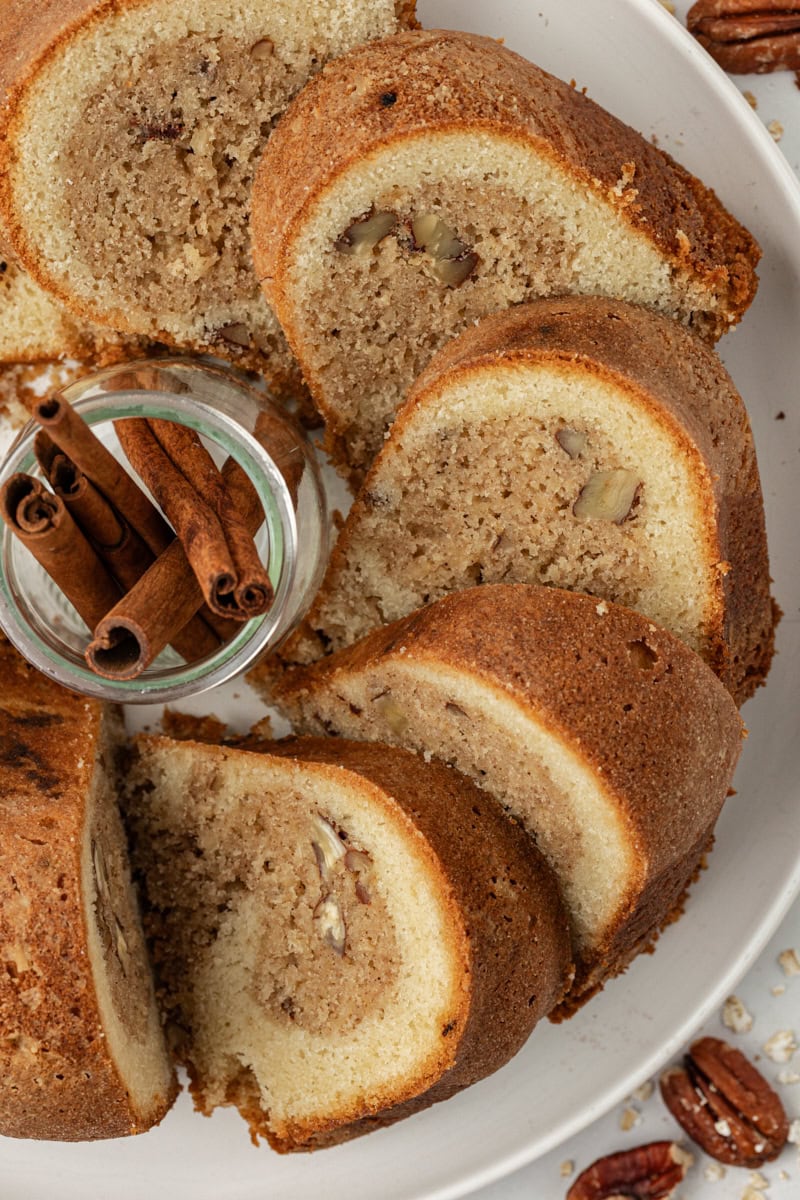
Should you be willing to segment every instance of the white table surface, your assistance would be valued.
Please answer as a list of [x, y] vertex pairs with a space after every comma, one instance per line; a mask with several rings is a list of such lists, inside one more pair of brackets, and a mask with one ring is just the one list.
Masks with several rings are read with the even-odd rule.
[[[728, 1167], [720, 1179], [709, 1175], [717, 1166], [687, 1140], [662, 1103], [655, 1080], [650, 1096], [640, 1094], [619, 1105], [574, 1138], [517, 1173], [473, 1195], [474, 1200], [563, 1200], [574, 1177], [599, 1157], [615, 1151], [666, 1138], [678, 1140], [695, 1154], [695, 1161], [674, 1200], [757, 1200], [760, 1191], [765, 1200], [800, 1200], [800, 1145], [788, 1144], [778, 1160], [762, 1168], [760, 1181], [752, 1179], [750, 1171]], [[724, 1037], [749, 1055], [781, 1094], [790, 1119], [800, 1118], [800, 1050], [789, 1063], [773, 1063], [762, 1047], [778, 1031], [791, 1029], [800, 1042], [800, 975], [787, 977], [778, 961], [778, 954], [793, 947], [800, 957], [800, 902], [798, 898], [770, 942], [735, 991], [754, 1018], [750, 1032], [736, 1034], [724, 1026], [719, 1012], [695, 1033]], [[792, 168], [800, 174], [800, 90], [791, 71], [765, 77], [734, 77], [739, 88], [755, 97], [757, 114], [771, 127]], [[786, 434], [796, 454], [800, 408], [786, 414]], [[675, 3], [676, 19], [684, 19], [690, 3]], [[791, 1072], [799, 1076], [796, 1083], [780, 1083], [777, 1076]], [[681, 150], [677, 144], [669, 149], [679, 158]], [[380, 1183], [376, 1181], [375, 1200], [380, 1200]], [[0, 1200], [7, 1195], [0, 1177]], [[797, 619], [797, 614], [786, 614], [788, 619]], [[54, 1197], [59, 1183], [53, 1180]]]
[[[646, 1099], [636, 1097], [612, 1110], [573, 1139], [502, 1182], [473, 1194], [474, 1200], [562, 1200], [576, 1175], [602, 1155], [661, 1139], [678, 1139], [696, 1158], [674, 1200], [756, 1200], [760, 1190], [766, 1200], [800, 1200], [800, 1145], [788, 1143], [779, 1159], [761, 1168], [761, 1180], [752, 1178], [750, 1170], [726, 1167], [720, 1179], [719, 1165], [691, 1144], [664, 1106], [655, 1079], [652, 1094]], [[800, 1118], [800, 1050], [788, 1064], [774, 1063], [763, 1050], [764, 1044], [779, 1030], [792, 1030], [800, 1042], [800, 976], [787, 977], [777, 959], [780, 952], [794, 947], [800, 957], [800, 902], [798, 898], [773, 938], [735, 991], [753, 1017], [752, 1030], [737, 1034], [723, 1025], [720, 1011], [695, 1034], [723, 1037], [753, 1059], [783, 1099], [790, 1120]], [[734, 81], [748, 96], [794, 170], [800, 175], [800, 90], [792, 72], [780, 72], [770, 76], [733, 76]], [[797, 443], [800, 414], [787, 412], [786, 433]], [[680, 2], [664, 6], [675, 10], [676, 19], [684, 20], [690, 4]], [[798, 1083], [780, 1083], [779, 1073], [797, 1075]], [[670, 148], [679, 157], [679, 147]]]

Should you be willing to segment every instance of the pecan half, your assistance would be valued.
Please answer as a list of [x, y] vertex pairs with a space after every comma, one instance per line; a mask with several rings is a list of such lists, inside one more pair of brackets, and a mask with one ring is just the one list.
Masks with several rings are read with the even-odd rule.
[[766, 73], [781, 69], [800, 70], [800, 4], [787, 0], [697, 0], [687, 14], [687, 27], [721, 67], [731, 73]]
[[574, 1181], [567, 1194], [566, 1200], [621, 1200], [626, 1197], [632, 1200], [667, 1200], [684, 1178], [689, 1158], [676, 1144], [668, 1141], [659, 1141], [606, 1156], [598, 1160], [588, 1168]]
[[709, 1155], [725, 1164], [754, 1168], [777, 1157], [787, 1140], [788, 1122], [781, 1100], [758, 1071], [741, 1052], [719, 1039], [707, 1037], [694, 1043], [685, 1059], [684, 1067], [671, 1068], [660, 1079], [661, 1094], [669, 1110], [688, 1135]]

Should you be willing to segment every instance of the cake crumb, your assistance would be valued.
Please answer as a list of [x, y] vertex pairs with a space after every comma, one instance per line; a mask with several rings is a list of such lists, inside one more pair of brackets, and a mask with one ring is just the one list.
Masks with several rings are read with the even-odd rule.
[[749, 1186], [761, 1191], [770, 1187], [769, 1181], [759, 1172], [752, 1171], [749, 1176]]
[[785, 1085], [790, 1085], [800, 1083], [800, 1073], [790, 1069], [785, 1068], [778, 1072], [777, 1078], [778, 1082]]
[[224, 738], [226, 731], [226, 724], [212, 715], [200, 716], [166, 708], [162, 716], [161, 725], [164, 733], [175, 740], [219, 744]]
[[794, 948], [790, 948], [780, 953], [778, 957], [778, 961], [782, 968], [785, 975], [790, 977], [800, 975], [800, 959], [797, 952]]
[[786, 990], [786, 985], [782, 984], [778, 984], [773, 986], [770, 990], [772, 995], [777, 996], [783, 995]]
[[654, 1084], [652, 1080], [647, 1080], [639, 1087], [634, 1090], [633, 1097], [638, 1100], [643, 1102], [649, 1100], [654, 1091]]
[[795, 1145], [800, 1145], [800, 1117], [793, 1119], [790, 1125], [787, 1137], [787, 1141]]
[[602, 601], [596, 605], [596, 611], [599, 616], [603, 616], [608, 614], [609, 609], [607, 603], [604, 601]]
[[768, 131], [776, 142], [780, 141], [784, 133], [784, 128], [782, 124], [779, 120], [776, 119], [769, 122], [767, 126]]
[[714, 1127], [721, 1137], [727, 1138], [731, 1136], [731, 1131], [729, 1123], [725, 1119], [721, 1119], [714, 1122]]
[[675, 3], [671, 0], [660, 0], [661, 5], [667, 10], [667, 12], [674, 16], [676, 15], [676, 10]]
[[575, 1165], [574, 1160], [564, 1160], [560, 1165], [560, 1176], [563, 1178], [567, 1178], [571, 1176], [575, 1169]]
[[757, 99], [753, 92], [749, 90], [743, 91], [743, 95], [749, 105], [755, 110], [757, 109]]
[[719, 1163], [715, 1162], [707, 1165], [704, 1169], [704, 1177], [709, 1182], [714, 1182], [721, 1181], [726, 1175], [726, 1169]]
[[797, 1049], [797, 1044], [793, 1030], [779, 1030], [764, 1044], [763, 1049], [771, 1060], [777, 1063], [788, 1063]]
[[753, 1028], [753, 1018], [739, 997], [731, 994], [724, 1002], [722, 1014], [722, 1022], [725, 1027], [737, 1033], [747, 1033]]

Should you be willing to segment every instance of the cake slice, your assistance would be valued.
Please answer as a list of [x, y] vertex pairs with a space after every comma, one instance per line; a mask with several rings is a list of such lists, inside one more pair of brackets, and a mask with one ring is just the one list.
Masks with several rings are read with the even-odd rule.
[[730, 784], [741, 743], [742, 724], [729, 693], [695, 652], [636, 612], [585, 595], [521, 584], [484, 586], [456, 593], [367, 636], [354, 646], [285, 676], [278, 698], [297, 729], [391, 743], [430, 754], [464, 772], [527, 828], [556, 874], [570, 915], [577, 971], [572, 1003], [584, 998], [649, 945], [673, 912], [701, 863]]
[[141, 339], [116, 333], [111, 329], [78, 320], [35, 281], [0, 244], [0, 364], [51, 364], [68, 359], [104, 366], [125, 358], [145, 355], [150, 347]]
[[331, 451], [358, 477], [380, 447], [386, 426], [411, 384], [445, 341], [484, 315], [536, 297], [573, 293], [612, 295], [659, 310], [715, 340], [739, 319], [755, 293], [758, 246], [709, 189], [648, 141], [585, 96], [494, 41], [462, 32], [409, 31], [353, 51], [331, 64], [297, 97], [267, 146], [254, 185], [252, 231], [257, 274], [301, 365], [307, 384], [326, 421]]
[[114, 711], [66, 692], [30, 668], [4, 641], [0, 645], [0, 1133], [6, 1136], [66, 1141], [113, 1138], [145, 1131], [166, 1115], [177, 1089], [162, 1030], [127, 860], [127, 850], [117, 805], [114, 765], [119, 719]]
[[249, 1122], [253, 1139], [264, 1135], [278, 1151], [311, 1149], [364, 1133], [449, 1096], [500, 1067], [523, 1043], [536, 1022], [558, 1002], [571, 978], [568, 929], [552, 874], [525, 834], [458, 773], [395, 748], [321, 739], [264, 745], [264, 753], [145, 737], [128, 777], [128, 816], [146, 899], [148, 928], [177, 1056], [188, 1066], [195, 1102], [203, 1112], [234, 1103]]
[[478, 583], [540, 583], [583, 591], [635, 608], [684, 640], [707, 661], [741, 704], [765, 678], [772, 654], [774, 624], [762, 497], [752, 436], [744, 405], [715, 353], [674, 321], [639, 307], [597, 297], [565, 297], [535, 302], [484, 318], [440, 351], [414, 386], [351, 510], [334, 551], [324, 584], [302, 628], [280, 652], [284, 662], [309, 662], [449, 592]]
[[269, 371], [276, 386], [296, 391], [300, 380], [277, 324], [262, 297], [252, 268], [247, 233], [252, 174], [272, 128], [293, 95], [326, 60], [361, 42], [389, 34], [411, 21], [414, 0], [322, 0], [310, 7], [291, 0], [278, 4], [254, 0], [117, 0], [113, 5], [96, 0], [3, 0], [0, 34], [0, 221], [15, 252], [32, 277], [82, 319], [171, 344], [209, 351]]

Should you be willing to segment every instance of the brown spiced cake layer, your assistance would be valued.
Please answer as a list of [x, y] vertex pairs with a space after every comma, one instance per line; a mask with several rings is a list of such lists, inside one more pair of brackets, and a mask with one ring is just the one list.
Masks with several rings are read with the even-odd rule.
[[384, 431], [409, 386], [444, 342], [484, 315], [541, 296], [577, 293], [613, 296], [663, 311], [713, 341], [739, 320], [755, 293], [758, 246], [710, 190], [660, 150], [578, 91], [494, 41], [468, 33], [409, 31], [353, 51], [328, 66], [295, 100], [267, 146], [254, 186], [252, 229], [256, 270], [324, 418], [334, 454], [359, 476], [380, 447]]
[[597, 297], [565, 297], [535, 302], [484, 318], [442, 349], [413, 387], [346, 520], [320, 592], [302, 627], [280, 651], [284, 663], [308, 662], [352, 643], [377, 626], [405, 615], [440, 596], [477, 583], [538, 583], [582, 591], [635, 608], [685, 641], [706, 660], [741, 704], [767, 674], [773, 647], [773, 621], [763, 503], [753, 440], [744, 404], [716, 354], [687, 329], [647, 309]]
[[177, 1090], [163, 1038], [117, 804], [114, 761], [120, 721], [115, 711], [68, 693], [35, 672], [4, 641], [0, 645], [0, 1133], [7, 1136], [67, 1141], [112, 1138], [143, 1132], [164, 1117]]
[[523, 1044], [537, 1020], [559, 1002], [572, 976], [567, 922], [551, 872], [524, 832], [457, 772], [394, 748], [323, 738], [264, 744], [258, 752], [160, 738], [140, 738], [127, 783], [129, 821], [162, 998], [177, 1055], [189, 1068], [196, 1105], [203, 1111], [234, 1103], [249, 1122], [253, 1136], [265, 1136], [278, 1151], [312, 1149], [366, 1132], [445, 1098], [500, 1067]]
[[458, 592], [370, 634], [354, 646], [284, 676], [277, 699], [298, 730], [386, 742], [435, 756], [466, 774], [529, 830], [556, 874], [570, 914], [577, 971], [573, 1002], [587, 995], [649, 945], [676, 907], [708, 846], [729, 787], [741, 745], [742, 725], [730, 694], [696, 653], [641, 615], [606, 601], [558, 589], [519, 585], [490, 585]]
[[247, 236], [251, 181], [260, 153], [289, 100], [326, 60], [360, 43], [389, 34], [413, 21], [413, 0], [324, 0], [309, 7], [293, 1], [213, 0], [5, 0], [0, 31], [0, 226], [26, 269], [45, 288], [83, 319], [189, 348], [204, 349], [265, 367], [285, 388], [297, 388], [299, 377], [276, 322], [262, 297], [253, 273]]

